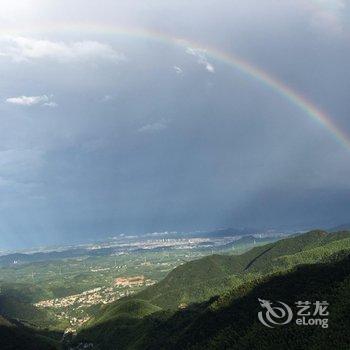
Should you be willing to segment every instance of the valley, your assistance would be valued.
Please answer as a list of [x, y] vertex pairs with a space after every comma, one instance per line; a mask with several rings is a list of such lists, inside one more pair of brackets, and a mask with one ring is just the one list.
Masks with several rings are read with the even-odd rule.
[[[350, 309], [348, 302], [350, 298], [350, 231], [329, 232], [321, 230], [315, 230], [310, 232], [288, 235], [264, 236], [216, 237], [194, 240], [190, 237], [186, 243], [182, 237], [181, 244], [161, 247], [153, 242], [149, 243], [152, 248], [142, 250], [116, 247], [117, 251], [91, 256], [87, 254], [78, 257], [26, 263], [8, 264], [0, 268], [8, 278], [1, 280], [0, 305], [0, 333], [7, 337], [14, 333], [26, 339], [26, 347], [17, 349], [36, 349], [35, 344], [41, 344], [43, 349], [70, 350], [90, 349], [103, 350], [128, 349], [220, 349], [229, 344], [233, 349], [269, 349], [276, 341], [257, 320], [259, 300], [282, 300], [291, 305], [298, 300], [325, 300], [329, 305], [329, 328], [312, 327], [295, 329], [296, 325], [292, 323], [274, 330], [280, 335], [278, 343], [280, 348], [302, 349], [294, 343], [315, 344], [314, 350], [320, 349], [320, 344], [328, 346], [337, 340], [339, 348], [350, 339], [347, 332], [348, 320], [345, 316]], [[256, 341], [256, 333], [265, 335], [263, 346]], [[10, 272], [15, 270], [16, 279], [11, 280]]]
[[[54, 250], [46, 249], [39, 252], [14, 253], [0, 256], [0, 314], [7, 316], [20, 316], [20, 312], [13, 313], [5, 307], [1, 310], [1, 298], [8, 298], [21, 301], [21, 306], [27, 308], [30, 304], [33, 313], [37, 310], [47, 315], [41, 320], [40, 325], [56, 330], [73, 333], [96, 314], [105, 305], [112, 303], [121, 298], [130, 296], [160, 281], [173, 269], [187, 262], [202, 258], [215, 252], [220, 252], [226, 254], [238, 254], [252, 247], [278, 239], [281, 234], [268, 235], [226, 236], [226, 231], [216, 236], [205, 235], [201, 237], [176, 237], [174, 233], [170, 239], [167, 235], [151, 237], [118, 237], [104, 242], [100, 242], [77, 247], [58, 247]], [[35, 317], [29, 316], [24, 320], [36, 323]]]

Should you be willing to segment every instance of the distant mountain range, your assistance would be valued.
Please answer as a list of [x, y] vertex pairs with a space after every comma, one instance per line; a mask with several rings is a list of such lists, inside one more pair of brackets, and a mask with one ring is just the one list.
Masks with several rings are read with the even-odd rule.
[[332, 232], [345, 231], [349, 231], [350, 229], [350, 223], [346, 224], [344, 224], [333, 227], [332, 227], [327, 231]]
[[[110, 241], [111, 246], [96, 248], [92, 249], [88, 247], [72, 248], [61, 250], [30, 253], [15, 253], [0, 255], [0, 267], [5, 266], [38, 262], [63, 259], [75, 258], [83, 256], [87, 256], [91, 257], [98, 256], [106, 256], [128, 250], [141, 251], [145, 249], [141, 248], [138, 248], [132, 245], [128, 246], [125, 242], [127, 242], [127, 238], [122, 246], [118, 246], [117, 242]], [[223, 229], [207, 232], [181, 233], [172, 233], [168, 235], [152, 237], [155, 239], [177, 239], [185, 237], [188, 238], [211, 238], [244, 236], [249, 235], [246, 239], [251, 243], [255, 240], [251, 235], [257, 232], [249, 229]], [[147, 251], [153, 250], [154, 251], [161, 251], [165, 249], [169, 249], [169, 247], [155, 247], [153, 248], [147, 248]], [[138, 238], [141, 241], [146, 238], [142, 236]], [[264, 241], [264, 239], [256, 238], [257, 241]], [[242, 240], [237, 243], [244, 243]], [[106, 240], [104, 244], [109, 243]]]

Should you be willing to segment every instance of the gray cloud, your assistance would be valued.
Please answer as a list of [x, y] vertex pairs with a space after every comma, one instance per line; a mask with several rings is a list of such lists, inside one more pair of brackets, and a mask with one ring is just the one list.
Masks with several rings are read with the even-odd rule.
[[328, 30], [332, 33], [338, 34], [343, 32], [344, 28], [343, 23], [343, 14], [346, 9], [346, 0], [319, 0], [317, 1], [312, 1], [306, 6], [310, 12], [310, 22], [311, 26], [317, 30], [324, 29]]
[[[347, 33], [349, 22], [347, 2], [279, 1], [236, 0], [176, 1], [101, 1], [65, 1], [53, 2], [41, 0], [14, 2], [4, 0], [2, 4], [0, 27], [3, 34], [0, 44], [0, 114], [1, 118], [0, 141], [0, 247], [48, 243], [98, 237], [111, 233], [203, 229], [225, 226], [293, 227], [325, 225], [347, 221], [350, 207], [349, 152], [334, 135], [275, 89], [227, 64], [208, 51], [197, 49], [201, 45], [238, 56], [282, 81], [321, 109], [345, 134], [350, 135], [349, 110], [350, 52]], [[142, 35], [126, 28], [143, 28], [160, 32], [171, 38], [186, 38], [182, 41]], [[122, 33], [107, 31], [112, 26], [124, 27]], [[77, 23], [75, 27], [63, 26], [61, 21]], [[79, 26], [77, 22], [90, 24], [88, 29]]]

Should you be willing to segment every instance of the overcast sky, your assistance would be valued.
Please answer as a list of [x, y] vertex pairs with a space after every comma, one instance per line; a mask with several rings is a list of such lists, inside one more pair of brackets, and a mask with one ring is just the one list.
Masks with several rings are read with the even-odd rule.
[[[336, 225], [350, 221], [350, 150], [336, 140], [332, 133], [275, 91], [212, 56], [191, 46], [191, 41], [237, 55], [281, 81], [314, 103], [350, 138], [350, 2], [345, 0], [238, 1], [234, 0], [124, 0], [37, 0], [13, 1], [1, 0], [0, 9], [0, 249], [81, 240], [123, 233], [137, 233], [170, 230], [184, 231], [222, 227], [311, 227]], [[143, 31], [154, 31], [186, 40], [180, 45], [134, 34]], [[115, 32], [100, 29], [109, 27], [125, 28]]]

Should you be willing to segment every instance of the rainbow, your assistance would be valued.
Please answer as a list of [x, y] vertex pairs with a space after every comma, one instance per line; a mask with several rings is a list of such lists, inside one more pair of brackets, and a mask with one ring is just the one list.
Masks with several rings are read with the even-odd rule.
[[265, 71], [234, 54], [226, 52], [214, 47], [201, 44], [185, 38], [179, 38], [149, 29], [126, 28], [126, 27], [121, 28], [113, 25], [87, 22], [81, 22], [67, 23], [63, 22], [55, 23], [50, 22], [39, 26], [35, 24], [30, 26], [30, 29], [26, 28], [20, 30], [4, 30], [0, 29], [0, 35], [20, 35], [24, 33], [34, 33], [40, 35], [44, 33], [71, 32], [75, 33], [88, 32], [93, 34], [116, 35], [121, 35], [134, 37], [143, 39], [160, 41], [166, 44], [188, 47], [205, 53], [206, 56], [226, 64], [231, 67], [252, 78], [280, 95], [291, 103], [296, 106], [306, 115], [328, 130], [335, 139], [339, 143], [350, 151], [350, 137], [345, 133], [336, 125], [328, 114], [319, 109], [316, 105], [284, 83]]

